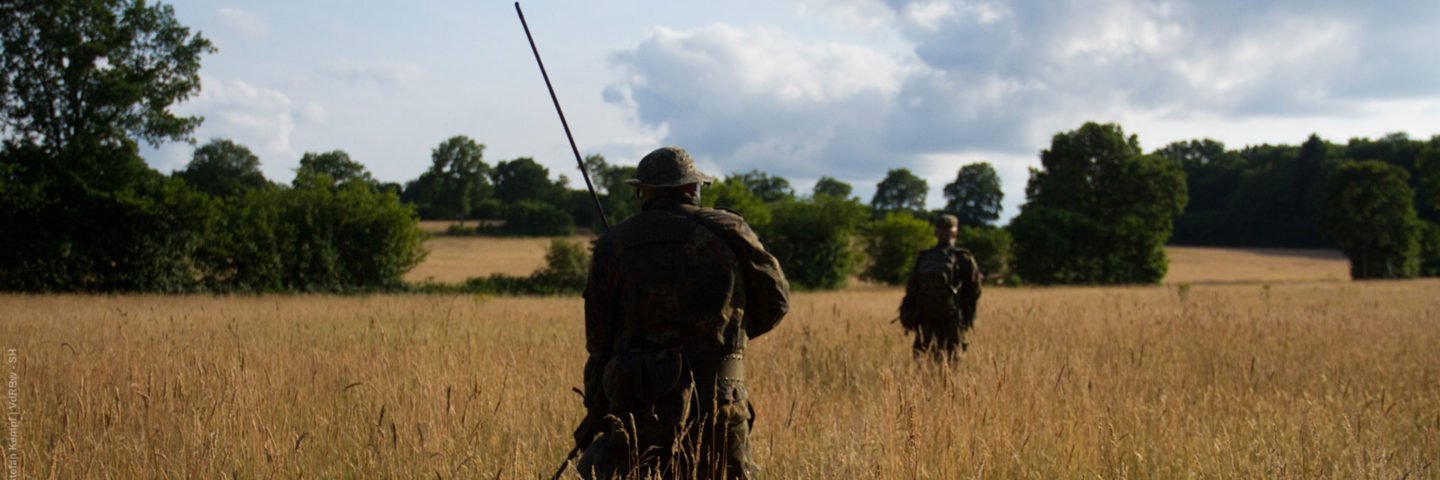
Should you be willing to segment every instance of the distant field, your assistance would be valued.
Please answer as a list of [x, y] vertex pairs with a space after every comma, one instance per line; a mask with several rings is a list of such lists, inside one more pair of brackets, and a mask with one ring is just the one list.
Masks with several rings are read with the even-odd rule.
[[[426, 260], [405, 275], [405, 280], [413, 282], [431, 281], [452, 283], [464, 281], [468, 277], [487, 276], [494, 273], [524, 276], [543, 266], [545, 250], [552, 238], [528, 237], [512, 237], [454, 236], [442, 235], [453, 222], [445, 221], [420, 221], [421, 228], [435, 235], [425, 244], [431, 252]], [[592, 238], [587, 235], [576, 235], [569, 240], [579, 242], [587, 242]], [[467, 221], [466, 226], [473, 227], [476, 223]]]
[[[1164, 280], [1166, 284], [1200, 283], [1327, 281], [1349, 280], [1348, 263], [1338, 251], [1328, 250], [1264, 249], [1229, 249], [1198, 247], [1167, 247], [1171, 262], [1168, 274]], [[437, 236], [427, 243], [431, 251], [429, 258], [405, 277], [411, 281], [422, 281], [428, 278], [442, 282], [458, 282], [472, 276], [483, 276], [498, 272], [515, 275], [527, 275], [543, 265], [545, 247], [549, 242], [549, 238], [512, 238]], [[423, 222], [431, 231], [443, 231], [448, 222]], [[590, 236], [574, 236], [571, 241], [590, 241]]]
[[[545, 249], [552, 239], [531, 237], [503, 238], [472, 236], [435, 236], [425, 243], [431, 252], [424, 262], [406, 274], [405, 280], [415, 282], [428, 280], [440, 282], [459, 282], [473, 276], [486, 276], [492, 273], [500, 273], [523, 276], [544, 265]], [[589, 242], [590, 236], [576, 236], [569, 239], [579, 242]]]
[[[1007, 288], [986, 291], [969, 352], [956, 372], [916, 366], [893, 318], [901, 291], [876, 287], [795, 295], [791, 314], [775, 331], [750, 343], [747, 377], [758, 415], [752, 439], [756, 459], [773, 479], [1155, 478], [1440, 478], [1440, 280], [1088, 288]], [[21, 478], [547, 478], [570, 447], [570, 432], [583, 410], [571, 387], [579, 384], [584, 354], [580, 299], [461, 296], [0, 296], [0, 348], [13, 349]]]
[[1349, 262], [1339, 251], [1328, 250], [1274, 249], [1229, 249], [1202, 247], [1166, 247], [1170, 261], [1169, 271], [1163, 282], [1168, 284], [1193, 283], [1271, 282], [1317, 281], [1336, 281], [1349, 280]]

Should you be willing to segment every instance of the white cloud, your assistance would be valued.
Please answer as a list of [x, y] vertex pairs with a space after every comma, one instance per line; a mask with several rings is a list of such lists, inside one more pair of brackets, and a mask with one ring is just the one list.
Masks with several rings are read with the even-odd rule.
[[908, 22], [929, 30], [939, 29], [939, 22], [955, 14], [955, 6], [943, 1], [931, 1], [924, 3], [914, 3], [907, 6], [902, 15]]
[[384, 61], [373, 61], [357, 62], [347, 59], [340, 59], [329, 66], [328, 73], [331, 77], [352, 85], [359, 85], [370, 84], [385, 88], [399, 88], [420, 78], [425, 74], [425, 69], [418, 64], [406, 62]]
[[865, 31], [873, 31], [886, 28], [888, 24], [894, 21], [894, 12], [881, 0], [796, 0], [792, 2], [797, 15], [804, 18], [816, 17], [832, 21], [850, 28], [855, 28]]
[[220, 8], [217, 14], [220, 23], [226, 28], [243, 36], [256, 39], [265, 39], [269, 33], [268, 23], [263, 16], [252, 12], [230, 7]]
[[[194, 134], [199, 145], [215, 138], [230, 139], [251, 149], [262, 160], [262, 169], [270, 180], [285, 181], [291, 177], [290, 169], [298, 160], [299, 155], [291, 142], [297, 124], [324, 122], [324, 108], [313, 101], [297, 107], [288, 94], [275, 89], [256, 86], [242, 80], [231, 80], [202, 75], [203, 88], [199, 95], [174, 108], [181, 115], [199, 115], [204, 117], [204, 121]], [[169, 144], [146, 156], [161, 171], [182, 168], [189, 160], [194, 147], [183, 144]]]

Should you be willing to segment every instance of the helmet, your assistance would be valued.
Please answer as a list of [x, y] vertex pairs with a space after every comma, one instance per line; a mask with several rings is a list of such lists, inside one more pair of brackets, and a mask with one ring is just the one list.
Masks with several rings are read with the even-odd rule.
[[670, 146], [655, 150], [646, 155], [640, 162], [636, 170], [635, 178], [627, 179], [626, 183], [635, 187], [652, 188], [661, 188], [674, 187], [698, 183], [712, 183], [713, 178], [698, 171], [691, 156], [682, 148]]

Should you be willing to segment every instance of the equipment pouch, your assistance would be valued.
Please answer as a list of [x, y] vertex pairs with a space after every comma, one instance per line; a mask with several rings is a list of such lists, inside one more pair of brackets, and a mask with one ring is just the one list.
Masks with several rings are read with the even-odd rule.
[[683, 351], [679, 346], [660, 349], [631, 350], [614, 355], [605, 368], [603, 376], [604, 391], [613, 409], [625, 412], [633, 412], [650, 409], [677, 390], [689, 386], [681, 384], [687, 369]]

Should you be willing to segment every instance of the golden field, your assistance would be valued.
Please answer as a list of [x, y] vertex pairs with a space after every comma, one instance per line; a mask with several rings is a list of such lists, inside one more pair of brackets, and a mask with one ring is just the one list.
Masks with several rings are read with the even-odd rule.
[[[1171, 265], [1164, 284], [1194, 283], [1277, 282], [1312, 281], [1349, 281], [1348, 261], [1336, 250], [1263, 249], [1228, 249], [1205, 247], [1173, 247], [1166, 247]], [[452, 283], [464, 281], [467, 277], [481, 277], [496, 273], [524, 276], [543, 266], [545, 250], [551, 239], [532, 237], [496, 237], [436, 235], [427, 241], [426, 245], [430, 252], [425, 261], [407, 274], [404, 279], [411, 282], [431, 281]], [[442, 233], [449, 222], [429, 221], [421, 223], [431, 233]], [[576, 234], [568, 239], [575, 242], [588, 242], [593, 236]]]
[[[893, 316], [901, 291], [876, 287], [794, 295], [791, 315], [775, 331], [751, 343], [748, 383], [759, 415], [752, 438], [755, 456], [770, 478], [1440, 478], [1440, 281], [1219, 283], [1190, 280], [1178, 285], [1149, 287], [987, 289], [969, 352], [954, 371], [914, 363]], [[547, 478], [570, 447], [570, 430], [582, 414], [577, 387], [584, 355], [578, 298], [494, 298], [471, 296], [0, 296], [0, 348], [15, 349], [20, 468], [25, 478]]]

